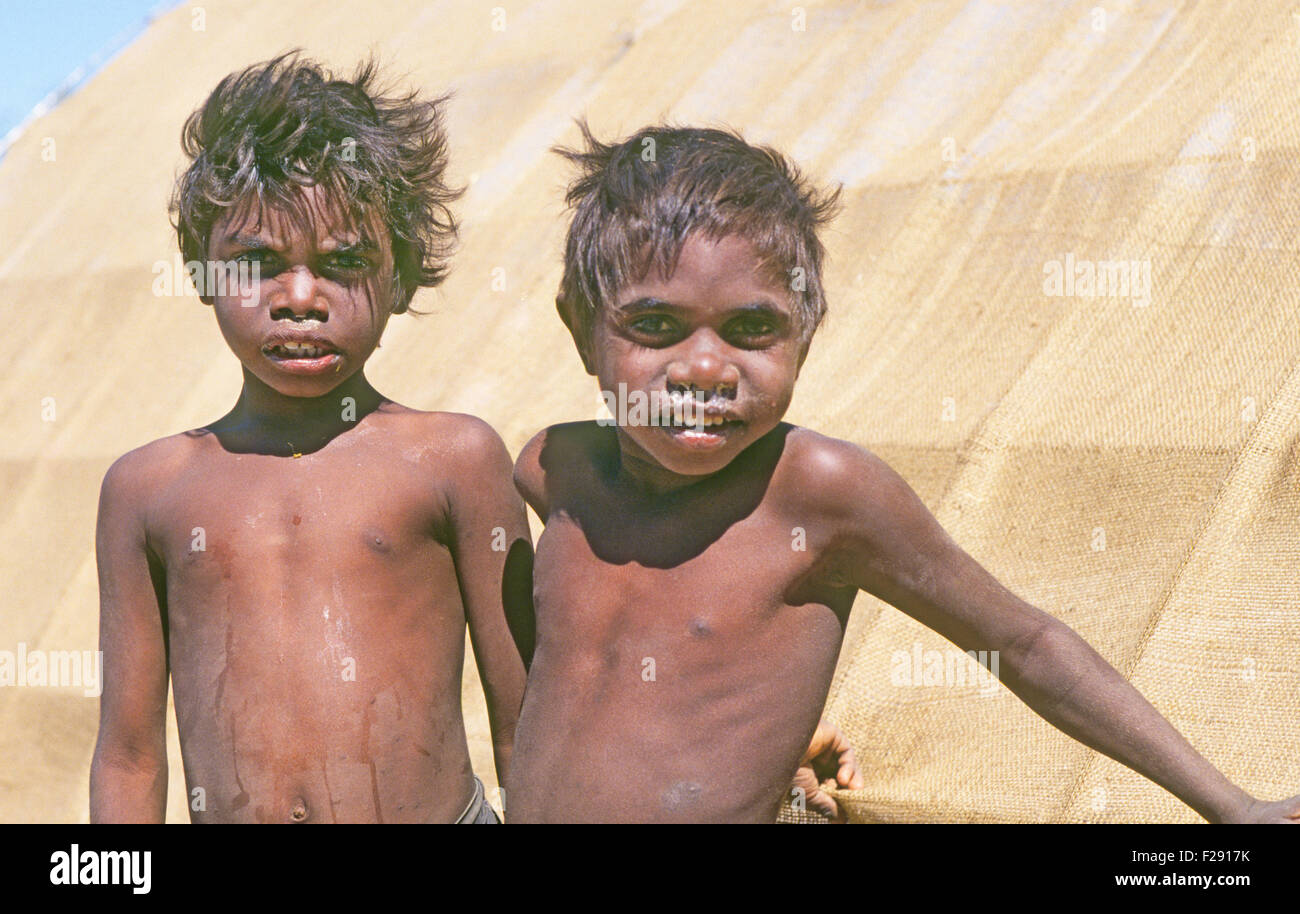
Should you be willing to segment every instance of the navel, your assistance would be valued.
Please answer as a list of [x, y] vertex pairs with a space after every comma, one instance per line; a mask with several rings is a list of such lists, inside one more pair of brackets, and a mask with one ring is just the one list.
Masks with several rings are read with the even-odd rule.
[[291, 805], [290, 818], [292, 822], [299, 823], [306, 821], [309, 816], [309, 811], [306, 802], [300, 797], [296, 797]]

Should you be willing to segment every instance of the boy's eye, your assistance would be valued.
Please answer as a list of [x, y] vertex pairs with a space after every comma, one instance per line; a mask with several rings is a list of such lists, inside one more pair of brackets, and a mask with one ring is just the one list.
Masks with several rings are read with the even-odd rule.
[[663, 315], [642, 315], [629, 323], [629, 328], [638, 333], [643, 335], [660, 337], [674, 333], [676, 329], [674, 322], [669, 318]]
[[371, 261], [363, 255], [351, 252], [337, 252], [326, 256], [322, 259], [321, 272], [325, 276], [340, 280], [351, 281], [357, 280], [372, 269]]
[[769, 333], [774, 329], [772, 322], [766, 319], [760, 318], [745, 318], [737, 322], [736, 327], [737, 331], [745, 334], [754, 335]]
[[329, 259], [330, 265], [336, 268], [346, 270], [357, 270], [369, 268], [369, 261], [364, 257], [360, 255], [348, 253], [334, 254]]
[[278, 255], [271, 251], [264, 249], [252, 249], [240, 253], [231, 259], [236, 263], [256, 263], [259, 267], [259, 275], [263, 278], [268, 278], [277, 274], [282, 269], [282, 265], [279, 261]]
[[727, 328], [728, 336], [750, 341], [769, 337], [778, 331], [775, 322], [768, 318], [759, 316], [745, 316], [732, 321]]

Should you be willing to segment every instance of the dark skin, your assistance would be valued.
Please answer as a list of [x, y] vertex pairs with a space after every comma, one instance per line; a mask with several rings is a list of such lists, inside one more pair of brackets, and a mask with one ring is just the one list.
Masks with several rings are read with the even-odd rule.
[[567, 302], [557, 303], [600, 389], [698, 393], [725, 422], [700, 430], [579, 423], [550, 427], [527, 444], [516, 465], [516, 483], [547, 526], [538, 543], [534, 576], [536, 640], [508, 789], [512, 821], [772, 821], [819, 721], [854, 596], [862, 589], [884, 599], [966, 650], [998, 650], [1003, 683], [1050, 723], [1162, 785], [1212, 822], [1297, 822], [1300, 797], [1269, 803], [1251, 797], [1216, 770], [1112, 667], [1068, 627], [1011, 593], [954, 543], [901, 477], [863, 448], [781, 422], [808, 347], [780, 280], [767, 272], [747, 239], [690, 236], [671, 276], [655, 271], [623, 289], [585, 335]]
[[[234, 211], [213, 230], [210, 258], [257, 260], [262, 282], [247, 302], [233, 294], [210, 299], [224, 336], [245, 370], [243, 391], [231, 412], [209, 426], [149, 444], [114, 463], [103, 484], [97, 537], [105, 675], [100, 728], [91, 771], [91, 819], [95, 822], [162, 822], [166, 797], [165, 704], [171, 676], [193, 822], [450, 822], [464, 810], [474, 791], [459, 696], [467, 623], [487, 699], [498, 777], [506, 778], [525, 673], [503, 612], [503, 595], [525, 591], [531, 552], [524, 507], [510, 482], [510, 457], [492, 429], [471, 416], [410, 410], [378, 394], [362, 372], [387, 323], [393, 296], [391, 247], [381, 225], [357, 232], [308, 189], [313, 231], [305, 233], [271, 212], [262, 221]], [[202, 788], [206, 810], [193, 809], [194, 789]]]

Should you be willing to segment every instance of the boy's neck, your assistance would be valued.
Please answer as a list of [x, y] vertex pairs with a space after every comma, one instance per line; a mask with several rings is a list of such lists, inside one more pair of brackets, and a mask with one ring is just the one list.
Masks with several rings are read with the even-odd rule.
[[696, 487], [703, 491], [709, 489], [708, 482], [718, 483], [756, 471], [763, 477], [768, 476], [783, 448], [785, 438], [791, 428], [787, 423], [780, 423], [777, 427], [754, 442], [725, 466], [712, 473], [697, 475], [684, 475], [670, 471], [626, 440], [620, 429], [617, 434], [616, 468], [614, 478], [617, 484], [637, 496], [654, 498], [681, 493]]
[[669, 471], [653, 460], [644, 458], [620, 445], [618, 452], [618, 464], [616, 480], [622, 487], [638, 495], [653, 497], [679, 492], [715, 477], [718, 473], [695, 476], [686, 476]]
[[245, 369], [243, 387], [234, 409], [218, 423], [264, 453], [309, 453], [318, 449], [343, 432], [356, 427], [360, 420], [384, 402], [384, 398], [370, 384], [362, 371], [358, 371], [330, 392], [320, 397], [292, 397], [276, 391]]

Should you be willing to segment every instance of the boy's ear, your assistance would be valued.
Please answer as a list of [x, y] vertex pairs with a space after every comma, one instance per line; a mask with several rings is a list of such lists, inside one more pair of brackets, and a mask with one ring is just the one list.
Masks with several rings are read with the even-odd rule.
[[573, 339], [587, 373], [594, 376], [596, 372], [590, 344], [590, 333], [586, 330], [574, 304], [561, 293], [555, 298], [556, 310], [570, 333]]

